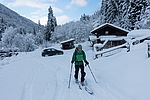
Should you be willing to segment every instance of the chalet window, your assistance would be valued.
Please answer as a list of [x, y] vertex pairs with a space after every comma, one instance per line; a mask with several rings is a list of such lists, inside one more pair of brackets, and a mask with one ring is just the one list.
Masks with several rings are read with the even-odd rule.
[[105, 35], [108, 35], [109, 33], [109, 31], [105, 31]]

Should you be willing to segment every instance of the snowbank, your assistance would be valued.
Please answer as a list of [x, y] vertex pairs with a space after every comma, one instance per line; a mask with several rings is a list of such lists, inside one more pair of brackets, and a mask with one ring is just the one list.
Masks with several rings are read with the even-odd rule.
[[131, 38], [135, 38], [145, 36], [150, 36], [150, 29], [142, 29], [138, 30], [134, 30], [130, 31], [127, 35], [127, 37]]

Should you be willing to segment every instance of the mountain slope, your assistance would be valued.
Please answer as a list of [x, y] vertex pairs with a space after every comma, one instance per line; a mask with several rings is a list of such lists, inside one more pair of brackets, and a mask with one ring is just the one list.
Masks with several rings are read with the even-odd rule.
[[[21, 16], [15, 12], [8, 8], [2, 4], [0, 2], [0, 19], [3, 19], [4, 23], [8, 25], [5, 26], [11, 26], [19, 28], [22, 28], [26, 30], [27, 32], [32, 31], [33, 31], [33, 28], [37, 28], [39, 26], [37, 24], [26, 18]], [[0, 23], [1, 25], [1, 21]]]

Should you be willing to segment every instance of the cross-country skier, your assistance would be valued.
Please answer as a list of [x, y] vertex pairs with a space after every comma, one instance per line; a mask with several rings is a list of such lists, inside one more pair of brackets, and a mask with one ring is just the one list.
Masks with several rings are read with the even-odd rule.
[[78, 81], [78, 73], [80, 68], [81, 70], [81, 84], [84, 85], [84, 82], [86, 73], [84, 71], [84, 63], [88, 65], [89, 63], [86, 59], [86, 55], [84, 51], [82, 49], [82, 45], [78, 45], [75, 50], [73, 54], [71, 63], [73, 64], [75, 61], [75, 75], [74, 76], [77, 83]]

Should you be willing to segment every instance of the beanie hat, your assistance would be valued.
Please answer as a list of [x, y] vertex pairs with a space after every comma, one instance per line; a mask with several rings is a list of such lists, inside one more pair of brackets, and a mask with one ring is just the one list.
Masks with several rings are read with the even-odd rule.
[[77, 48], [82, 49], [82, 45], [79, 44]]

